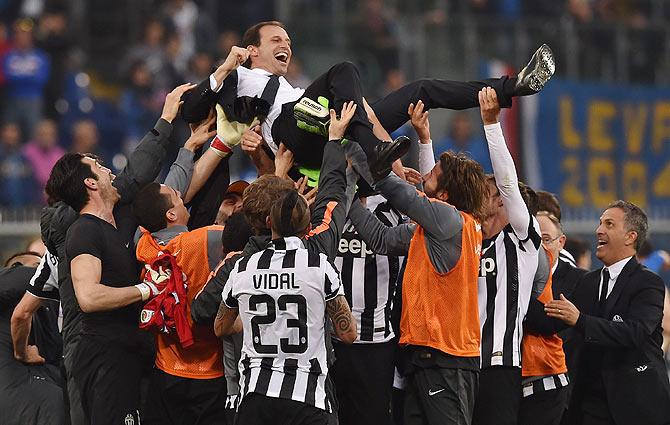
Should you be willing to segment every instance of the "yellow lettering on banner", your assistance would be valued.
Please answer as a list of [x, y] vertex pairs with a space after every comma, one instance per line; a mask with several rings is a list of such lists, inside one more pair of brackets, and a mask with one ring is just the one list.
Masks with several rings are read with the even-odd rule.
[[631, 202], [642, 208], [645, 208], [647, 203], [647, 168], [645, 164], [639, 161], [629, 161], [624, 164], [623, 171], [622, 185], [623, 187], [623, 199]]
[[588, 186], [592, 204], [596, 207], [603, 208], [616, 199], [616, 180], [613, 161], [606, 158], [594, 158], [589, 162], [588, 169]]
[[663, 149], [663, 142], [670, 139], [670, 102], [666, 101], [659, 101], [654, 106], [654, 116], [652, 126], [652, 148], [654, 153], [660, 153]]
[[589, 104], [588, 111], [588, 141], [589, 145], [594, 151], [603, 152], [613, 151], [615, 144], [609, 133], [609, 121], [615, 117], [616, 113], [615, 105], [611, 102], [598, 100], [594, 100]]
[[623, 107], [623, 119], [624, 133], [626, 136], [626, 140], [627, 152], [633, 154], [638, 154], [641, 152], [643, 143], [648, 113], [647, 105], [641, 103], [641, 104], [635, 106], [630, 104]]
[[652, 188], [655, 197], [664, 198], [670, 198], [670, 161], [664, 165], [662, 170], [656, 177], [653, 183]]
[[565, 172], [567, 177], [563, 184], [561, 191], [561, 199], [566, 205], [574, 207], [584, 206], [585, 198], [580, 187], [580, 166], [578, 158], [574, 156], [566, 156], [562, 163], [562, 168]]
[[562, 96], [559, 103], [560, 111], [560, 115], [561, 141], [564, 146], [570, 149], [579, 149], [581, 142], [581, 138], [574, 126], [573, 113], [573, 103], [571, 98], [567, 96]]

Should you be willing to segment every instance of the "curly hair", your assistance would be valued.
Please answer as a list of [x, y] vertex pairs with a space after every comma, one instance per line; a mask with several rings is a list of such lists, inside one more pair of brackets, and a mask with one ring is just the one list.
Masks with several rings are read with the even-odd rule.
[[266, 220], [274, 203], [289, 191], [294, 190], [294, 185], [291, 181], [272, 175], [267, 174], [260, 177], [246, 188], [243, 194], [243, 205], [242, 209], [246, 218], [254, 233], [258, 235], [271, 233], [267, 227]]
[[488, 196], [488, 188], [486, 176], [480, 164], [472, 159], [461, 153], [457, 153], [452, 151], [448, 151], [441, 154], [440, 159], [440, 165], [442, 173], [438, 180], [438, 187], [446, 191], [448, 195], [448, 202], [459, 210], [470, 214], [479, 221], [483, 221], [486, 215], [486, 200]]

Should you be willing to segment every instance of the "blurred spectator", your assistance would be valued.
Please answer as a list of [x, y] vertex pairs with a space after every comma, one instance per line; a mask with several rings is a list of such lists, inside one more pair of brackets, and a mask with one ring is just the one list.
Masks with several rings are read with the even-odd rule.
[[209, 77], [212, 72], [214, 61], [210, 54], [205, 52], [198, 52], [192, 57], [190, 61], [189, 72], [185, 80], [197, 83]]
[[591, 270], [592, 262], [590, 245], [584, 240], [578, 237], [568, 236], [565, 244], [564, 249], [570, 253], [573, 257], [578, 268], [581, 268], [587, 270]]
[[397, 31], [395, 20], [392, 15], [390, 7], [385, 4], [384, 0], [365, 0], [361, 5], [356, 21], [356, 29], [355, 27], [356, 41], [355, 45], [362, 55], [372, 57], [376, 60], [376, 64], [379, 68], [381, 75], [385, 75], [388, 70], [398, 68], [399, 60], [398, 42], [396, 33]]
[[75, 122], [72, 128], [72, 134], [71, 138], [72, 142], [70, 149], [71, 152], [88, 153], [93, 153], [101, 157], [106, 161], [105, 155], [100, 152], [99, 147], [99, 137], [97, 125], [93, 121], [86, 119]]
[[23, 153], [33, 168], [34, 176], [40, 190], [45, 186], [52, 168], [57, 161], [66, 151], [58, 145], [58, 132], [56, 124], [53, 120], [45, 119], [38, 123], [35, 129], [34, 138], [23, 147]]
[[160, 115], [161, 110], [165, 94], [154, 90], [152, 76], [144, 62], [141, 61], [134, 64], [130, 70], [130, 78], [129, 85], [123, 92], [120, 99], [120, 109], [121, 115], [124, 125], [125, 133], [124, 148], [128, 151], [132, 151], [146, 131], [151, 128]]
[[[9, 40], [7, 28], [4, 23], [0, 22], [0, 64], [4, 63], [4, 59], [7, 54], [11, 48], [11, 44]], [[0, 100], [4, 92], [4, 87], [6, 80], [4, 73], [4, 67], [0, 65]]]
[[145, 64], [150, 74], [154, 76], [154, 86], [158, 89], [165, 89], [172, 88], [177, 78], [175, 69], [171, 64], [167, 55], [164, 43], [166, 30], [164, 23], [160, 19], [153, 18], [146, 22], [143, 41], [130, 49], [123, 60], [120, 67], [120, 75], [129, 75], [132, 66], [138, 62], [143, 61]]
[[650, 240], [645, 240], [637, 254], [638, 259], [641, 263], [652, 271], [657, 274], [661, 274], [662, 272], [670, 270], [670, 254], [664, 250], [655, 250]]
[[459, 111], [454, 114], [448, 136], [437, 142], [435, 149], [436, 153], [448, 150], [465, 153], [471, 158], [479, 162], [487, 173], [492, 173], [492, 168], [486, 140], [479, 134], [474, 134], [472, 124], [469, 113], [464, 111]]
[[311, 79], [304, 74], [303, 69], [302, 63], [297, 57], [293, 56], [289, 65], [287, 74], [284, 76], [293, 87], [307, 88], [311, 83]]
[[42, 115], [44, 87], [48, 80], [50, 73], [50, 60], [43, 51], [34, 47], [33, 42], [33, 21], [23, 19], [15, 23], [13, 36], [14, 46], [6, 55], [2, 64], [3, 72], [6, 79], [6, 85], [4, 121], [19, 123], [23, 135], [29, 134], [41, 119]]
[[176, 67], [181, 70], [186, 70], [189, 59], [196, 50], [195, 28], [198, 17], [198, 7], [193, 1], [187, 0], [172, 0], [166, 3], [165, 12], [175, 28], [180, 41], [180, 50], [178, 60], [180, 64]]
[[51, 60], [51, 74], [45, 88], [44, 109], [44, 113], [51, 118], [57, 118], [58, 114], [55, 107], [57, 100], [61, 98], [63, 90], [65, 77], [67, 73], [69, 54], [72, 44], [67, 19], [64, 13], [59, 11], [49, 12], [40, 18], [35, 35], [36, 45], [45, 51]]
[[[239, 34], [235, 31], [228, 30], [220, 33], [217, 39], [217, 44], [215, 61], [220, 61], [225, 59], [233, 46], [244, 47], [247, 46], [240, 46], [241, 38]], [[292, 57], [291, 64], [292, 64], [296, 57]], [[290, 73], [290, 66], [289, 71]]]
[[19, 207], [27, 205], [35, 201], [35, 195], [37, 186], [32, 177], [32, 169], [21, 148], [21, 137], [18, 125], [11, 123], [5, 123], [0, 131], [0, 203], [4, 206]]

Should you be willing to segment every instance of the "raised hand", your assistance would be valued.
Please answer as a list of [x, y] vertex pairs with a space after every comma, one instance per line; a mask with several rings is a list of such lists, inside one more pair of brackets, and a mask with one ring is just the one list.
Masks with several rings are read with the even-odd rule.
[[339, 119], [334, 109], [330, 109], [329, 140], [338, 140], [342, 139], [349, 124], [355, 113], [357, 106], [353, 101], [344, 103]]
[[194, 152], [216, 135], [216, 130], [208, 130], [216, 123], [216, 115], [212, 109], [207, 118], [199, 123], [195, 124], [189, 124], [191, 135], [184, 144], [184, 148], [193, 152]]
[[403, 166], [403, 170], [404, 172], [402, 176], [399, 176], [402, 178], [412, 185], [415, 185], [422, 181], [422, 177], [420, 173], [416, 170], [412, 168]]
[[222, 68], [224, 71], [231, 72], [236, 69], [245, 62], [249, 58], [250, 52], [246, 48], [242, 48], [237, 46], [232, 46], [230, 51], [223, 64], [218, 68]]
[[500, 106], [497, 99], [497, 95], [494, 89], [490, 87], [484, 87], [478, 94], [481, 114], [484, 125], [494, 124], [499, 122]]
[[420, 143], [424, 143], [425, 144], [430, 143], [431, 139], [429, 124], [429, 112], [424, 110], [425, 106], [422, 100], [419, 100], [416, 104], [412, 103], [409, 105], [408, 114], [411, 119], [411, 123], [418, 135]]
[[288, 177], [288, 173], [293, 165], [294, 160], [293, 157], [293, 153], [289, 150], [286, 147], [282, 142], [275, 156], [275, 175], [279, 177], [286, 178]]
[[196, 87], [196, 85], [191, 83], [185, 83], [177, 87], [167, 94], [166, 97], [161, 116], [161, 118], [171, 123], [176, 117], [178, 113], [180, 106], [184, 103], [181, 99], [184, 93]]
[[251, 156], [257, 155], [259, 152], [264, 141], [264, 140], [261, 134], [261, 128], [259, 124], [253, 127], [248, 129], [242, 134], [241, 143], [241, 149], [246, 153]]

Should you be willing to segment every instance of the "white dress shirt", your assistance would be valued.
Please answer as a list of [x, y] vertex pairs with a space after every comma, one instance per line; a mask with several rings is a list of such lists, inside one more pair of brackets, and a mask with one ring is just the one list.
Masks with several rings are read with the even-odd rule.
[[[607, 297], [610, 295], [616, 282], [618, 277], [623, 269], [632, 256], [623, 259], [605, 268], [607, 268], [609, 272], [609, 279], [607, 293]], [[599, 298], [602, 290], [602, 270], [599, 288], [598, 293]]]
[[[263, 138], [274, 153], [278, 151], [278, 145], [281, 141], [274, 142], [271, 131], [274, 120], [280, 115], [283, 104], [293, 102], [299, 100], [303, 95], [305, 90], [300, 88], [294, 88], [282, 75], [279, 79], [280, 85], [274, 102], [267, 117], [261, 124], [261, 129]], [[260, 97], [267, 83], [272, 75], [271, 73], [260, 68], [251, 69], [241, 66], [237, 68], [238, 84], [237, 95], [241, 96]], [[211, 74], [209, 79], [210, 83], [210, 88], [217, 93], [222, 87]]]

